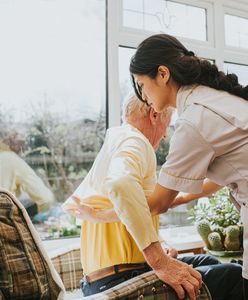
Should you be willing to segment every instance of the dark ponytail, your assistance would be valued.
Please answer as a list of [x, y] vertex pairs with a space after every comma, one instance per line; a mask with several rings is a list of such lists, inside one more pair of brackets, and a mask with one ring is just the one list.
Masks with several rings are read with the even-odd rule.
[[172, 77], [178, 84], [183, 85], [200, 84], [219, 90], [227, 91], [231, 94], [241, 97], [248, 100], [248, 86], [244, 87], [238, 83], [238, 77], [234, 74], [226, 74], [218, 69], [216, 65], [211, 63], [207, 60], [198, 58], [192, 51], [188, 51], [175, 37], [165, 34], [158, 34], [150, 37], [143, 41], [138, 47], [136, 52], [131, 60], [130, 66], [130, 70], [135, 91], [138, 97], [142, 100], [141, 92], [135, 82], [133, 74], [142, 75], [147, 75], [152, 78], [156, 77], [159, 65], [164, 65], [169, 68]]

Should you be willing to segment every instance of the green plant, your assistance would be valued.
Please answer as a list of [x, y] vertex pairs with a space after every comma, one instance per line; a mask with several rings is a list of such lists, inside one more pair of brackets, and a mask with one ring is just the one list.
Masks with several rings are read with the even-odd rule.
[[227, 188], [223, 188], [217, 192], [210, 198], [208, 203], [203, 203], [197, 204], [194, 208], [190, 209], [189, 213], [190, 217], [189, 217], [192, 221], [197, 222], [204, 220], [209, 222], [211, 225], [211, 227], [226, 227], [230, 225], [241, 225], [240, 217], [239, 213], [233, 204], [229, 199], [229, 192]]
[[227, 188], [223, 188], [223, 189], [214, 194], [213, 197], [210, 198], [208, 203], [200, 203], [195, 206], [189, 212], [189, 219], [193, 221], [196, 225], [198, 233], [200, 234], [207, 248], [211, 250], [222, 251], [220, 250], [236, 251], [242, 249], [242, 234], [243, 234], [241, 221], [239, 212], [236, 209], [233, 203], [229, 199], [229, 192]]

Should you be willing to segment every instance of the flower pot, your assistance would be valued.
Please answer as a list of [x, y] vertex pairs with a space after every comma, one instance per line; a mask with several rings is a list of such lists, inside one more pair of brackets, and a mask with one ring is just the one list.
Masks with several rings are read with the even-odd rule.
[[228, 257], [241, 256], [243, 253], [243, 249], [242, 249], [235, 251], [229, 251], [225, 250], [219, 251], [211, 250], [205, 247], [204, 246], [204, 251], [211, 255], [215, 256], [224, 257]]

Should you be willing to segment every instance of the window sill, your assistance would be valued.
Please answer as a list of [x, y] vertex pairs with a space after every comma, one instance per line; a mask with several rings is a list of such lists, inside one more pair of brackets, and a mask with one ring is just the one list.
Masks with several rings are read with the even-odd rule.
[[49, 257], [51, 258], [66, 252], [75, 249], [80, 248], [80, 237], [74, 237], [72, 238], [64, 238], [49, 240], [43, 240], [42, 243]]
[[164, 229], [160, 229], [159, 232], [161, 238], [168, 244], [172, 247], [176, 248], [177, 250], [178, 251], [185, 252], [188, 250], [203, 248], [204, 246], [203, 242], [200, 236], [197, 232], [195, 227], [193, 226], [187, 226], [183, 227], [179, 227]]
[[[197, 232], [194, 226], [188, 226], [184, 227], [178, 227], [166, 229], [160, 229], [159, 232], [161, 238], [165, 240], [168, 244], [176, 249], [181, 252], [186, 252], [190, 250], [195, 249], [201, 248], [204, 246], [201, 238]], [[42, 242], [45, 249], [49, 257], [53, 257], [60, 254], [71, 250], [80, 247], [80, 237], [75, 238], [67, 238], [51, 240], [45, 240]]]

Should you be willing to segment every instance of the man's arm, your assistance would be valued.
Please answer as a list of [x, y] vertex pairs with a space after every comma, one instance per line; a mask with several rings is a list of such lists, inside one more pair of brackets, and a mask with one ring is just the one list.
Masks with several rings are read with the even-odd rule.
[[[130, 192], [130, 186], [127, 181], [121, 180], [112, 185], [110, 196], [120, 200], [125, 192], [131, 203], [123, 203], [122, 210], [116, 211], [120, 219], [132, 236], [140, 249], [142, 251], [147, 262], [151, 267], [159, 278], [171, 286], [176, 292], [179, 298], [183, 300], [186, 290], [191, 300], [195, 300], [198, 294], [201, 283], [201, 275], [190, 266], [172, 258], [164, 252], [164, 251], [158, 240], [152, 241], [158, 237], [153, 235], [153, 230], [147, 226], [146, 213], [142, 212], [142, 206], [140, 206], [140, 210], [135, 210], [132, 204], [134, 200], [139, 198], [139, 194], [134, 197], [136, 198], [132, 198], [132, 189]], [[132, 186], [137, 190], [137, 185]], [[128, 200], [125, 196], [123, 200]], [[131, 206], [128, 210], [129, 204]], [[146, 202], [146, 199], [142, 200]], [[149, 226], [153, 226], [153, 224]]]

